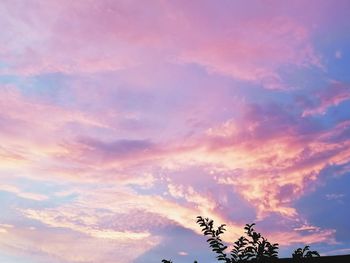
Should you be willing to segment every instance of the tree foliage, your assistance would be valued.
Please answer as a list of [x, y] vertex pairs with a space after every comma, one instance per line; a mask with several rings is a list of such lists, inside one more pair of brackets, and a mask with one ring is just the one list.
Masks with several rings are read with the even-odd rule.
[[311, 258], [314, 257], [320, 257], [319, 253], [316, 251], [311, 251], [309, 246], [305, 246], [303, 249], [301, 248], [296, 249], [292, 255], [293, 259]]
[[248, 224], [244, 227], [246, 236], [240, 237], [237, 241], [233, 243], [233, 247], [228, 256], [224, 251], [228, 248], [222, 241], [220, 237], [226, 230], [224, 224], [219, 226], [216, 230], [213, 226], [213, 221], [208, 218], [203, 218], [199, 215], [197, 218], [197, 223], [202, 227], [202, 231], [205, 236], [209, 236], [209, 239], [207, 241], [213, 252], [217, 253], [217, 258], [219, 261], [223, 261], [227, 263], [246, 262], [246, 261], [259, 262], [264, 262], [270, 259], [277, 258], [278, 254], [278, 244], [276, 243], [272, 244], [252, 227], [256, 224]]
[[220, 261], [231, 262], [224, 251], [227, 249], [227, 246], [223, 244], [222, 239], [221, 241], [220, 235], [224, 233], [225, 230], [226, 232], [225, 226], [227, 225], [223, 224], [221, 225], [216, 229], [214, 229], [214, 225], [213, 227], [214, 222], [208, 218], [203, 218], [200, 216], [197, 217], [197, 222], [200, 226], [202, 229], [202, 231], [205, 236], [209, 236], [209, 238], [207, 241], [213, 252], [214, 251], [217, 255], [217, 259]]
[[[200, 226], [204, 236], [208, 237], [207, 241], [211, 250], [215, 253], [218, 260], [227, 263], [233, 263], [254, 262], [258, 263], [267, 262], [272, 262], [278, 258], [278, 251], [279, 245], [276, 243], [271, 243], [264, 237], [254, 229], [255, 223], [245, 225], [244, 229], [245, 236], [241, 236], [238, 240], [234, 242], [230, 253], [226, 252], [228, 246], [222, 241], [221, 236], [226, 231], [224, 223], [216, 228], [214, 226], [214, 221], [208, 218], [204, 218], [198, 215], [196, 223]], [[309, 246], [305, 246], [303, 249], [301, 248], [296, 249], [292, 255], [293, 259], [298, 260], [303, 258], [320, 257], [319, 253], [316, 251], [310, 251]], [[172, 261], [163, 259], [161, 263], [173, 263]], [[197, 263], [197, 261], [193, 262]]]

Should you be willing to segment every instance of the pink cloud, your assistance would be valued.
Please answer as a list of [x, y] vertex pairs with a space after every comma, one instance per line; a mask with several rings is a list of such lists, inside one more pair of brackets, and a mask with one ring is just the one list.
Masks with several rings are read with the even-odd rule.
[[[163, 169], [176, 170], [184, 167], [199, 166], [215, 172], [217, 183], [231, 185], [247, 200], [256, 206], [259, 215], [263, 217], [269, 213], [278, 212], [285, 216], [297, 217], [298, 213], [292, 206], [293, 202], [307, 191], [311, 185], [315, 183], [321, 171], [330, 164], [343, 164], [349, 160], [348, 142], [344, 141], [342, 145], [336, 143], [323, 141], [327, 137], [338, 133], [339, 128], [313, 134], [313, 139], [306, 143], [304, 135], [297, 135], [297, 126], [288, 123], [288, 118], [283, 117], [284, 112], [279, 115], [272, 111], [252, 111], [248, 106], [248, 118], [241, 120], [231, 120], [219, 126], [208, 129], [203, 136], [183, 143], [177, 142], [165, 145], [155, 145], [147, 151], [143, 150], [135, 152], [130, 157], [126, 156], [113, 155], [115, 143], [104, 143], [105, 147], [100, 147], [100, 151], [91, 151], [90, 147], [84, 148], [66, 147], [69, 156], [82, 164], [89, 164], [90, 168], [102, 165], [106, 168], [130, 169], [127, 167], [141, 167], [152, 170]], [[186, 197], [186, 190], [173, 186], [169, 190], [176, 196]], [[150, 169], [149, 165], [157, 161], [157, 166]], [[285, 123], [278, 120], [286, 119]], [[104, 158], [105, 154], [111, 158]], [[261, 115], [266, 115], [263, 119]], [[234, 171], [239, 171], [237, 175]], [[267, 126], [268, 130], [264, 130]]]
[[35, 219], [43, 223], [52, 227], [61, 228], [66, 228], [97, 238], [117, 240], [138, 240], [145, 239], [150, 237], [150, 233], [146, 232], [116, 231], [112, 229], [102, 229], [96, 226], [97, 222], [94, 215], [84, 215], [80, 209], [79, 222], [75, 223], [76, 214], [68, 209], [62, 209], [62, 211], [57, 213], [58, 212], [53, 210], [43, 211], [37, 211], [28, 209], [23, 212], [25, 216], [31, 219]]
[[[27, 75], [53, 72], [74, 73], [116, 70], [135, 63], [129, 55], [125, 54], [125, 43], [116, 39], [112, 43], [105, 38], [100, 43], [99, 38], [104, 36], [100, 27], [103, 24], [94, 24], [95, 21], [108, 23], [107, 14], [110, 18], [115, 17], [115, 22], [122, 21], [108, 11], [108, 7], [104, 3], [98, 4], [95, 9], [93, 5], [86, 5], [82, 2], [76, 2], [74, 3], [67, 1], [54, 2], [47, 3], [18, 3], [15, 7], [12, 2], [3, 7], [6, 11], [2, 19], [3, 24], [12, 29], [10, 34], [2, 35], [11, 47], [9, 52], [7, 52], [7, 62], [12, 66], [8, 73], [12, 71]], [[22, 41], [21, 45], [16, 44], [16, 40], [21, 37]], [[101, 14], [101, 10], [106, 10], [105, 14]], [[33, 10], [29, 13], [22, 10]], [[119, 42], [118, 49], [115, 45]], [[45, 20], [45, 24], [40, 22]]]
[[[30, 255], [31, 259], [36, 260], [36, 262], [46, 262], [48, 259], [51, 262], [72, 262], [76, 263], [80, 262], [102, 262], [111, 263], [117, 261], [123, 263], [130, 262], [142, 254], [156, 245], [158, 241], [157, 238], [142, 240], [121, 241], [109, 240], [102, 240], [87, 236], [70, 232], [64, 232], [60, 230], [55, 231], [45, 228], [28, 228], [21, 226], [14, 226], [5, 233], [0, 233], [0, 249], [9, 253], [13, 253], [19, 256], [26, 256]], [[130, 246], [134, 247], [132, 251], [128, 249]]]
[[298, 231], [294, 232], [285, 232], [273, 233], [269, 236], [271, 240], [277, 240], [275, 241], [282, 245], [287, 245], [300, 243], [305, 244], [322, 243], [335, 244], [337, 243], [334, 238], [335, 230], [329, 229], [325, 229], [327, 230], [322, 230], [306, 235], [301, 235]]
[[[75, 73], [90, 73], [102, 71], [114, 71], [144, 64], [151, 65], [153, 61], [177, 63], [194, 63], [204, 67], [207, 71], [223, 74], [241, 80], [245, 80], [260, 84], [269, 89], [286, 88], [277, 70], [284, 65], [294, 65], [300, 67], [323, 67], [313, 47], [308, 25], [294, 18], [283, 10], [283, 14], [276, 11], [282, 7], [277, 7], [275, 12], [267, 7], [264, 14], [257, 15], [254, 10], [247, 10], [249, 15], [244, 17], [238, 13], [228, 13], [223, 9], [219, 17], [210, 3], [202, 14], [196, 11], [201, 3], [166, 3], [159, 1], [147, 2], [148, 8], [142, 8], [143, 4], [134, 5], [133, 2], [124, 2], [112, 3], [104, 1], [88, 5], [83, 2], [56, 1], [48, 3], [38, 3], [34, 5], [22, 3], [16, 9], [10, 3], [4, 6], [6, 15], [1, 19], [3, 24], [12, 29], [10, 33], [3, 36], [10, 47], [4, 58], [10, 66], [6, 71], [29, 75], [52, 72]], [[15, 41], [20, 35], [23, 40], [22, 45], [17, 45]], [[26, 14], [21, 10], [33, 10]], [[216, 23], [208, 23], [208, 16], [210, 21], [216, 20]]]
[[[283, 107], [250, 105], [242, 103], [239, 114], [240, 118], [230, 119], [218, 125], [214, 125], [200, 134], [183, 140], [174, 139], [166, 144], [156, 143], [151, 140], [108, 140], [77, 136], [81, 132], [72, 133], [59, 133], [68, 122], [76, 121], [92, 127], [100, 125], [94, 116], [83, 115], [78, 111], [68, 112], [62, 108], [23, 98], [19, 93], [7, 91], [9, 100], [2, 102], [11, 109], [5, 116], [31, 130], [34, 135], [38, 132], [38, 137], [28, 144], [22, 129], [16, 135], [3, 135], [7, 142], [3, 147], [8, 150], [3, 154], [11, 155], [13, 142], [23, 140], [21, 154], [27, 161], [25, 166], [19, 167], [14, 163], [9, 165], [6, 169], [20, 176], [42, 180], [46, 174], [51, 174], [51, 180], [65, 182], [78, 182], [84, 185], [109, 183], [128, 190], [124, 197], [121, 192], [111, 192], [99, 191], [92, 196], [84, 191], [78, 191], [78, 195], [85, 198], [77, 203], [84, 203], [91, 215], [95, 214], [94, 209], [103, 207], [113, 213], [123, 210], [126, 214], [128, 209], [132, 208], [159, 215], [163, 218], [199, 233], [198, 229], [192, 220], [199, 214], [213, 217], [216, 221], [228, 223], [233, 229], [232, 239], [237, 236], [241, 228], [218, 209], [219, 201], [217, 197], [204, 193], [194, 185], [189, 187], [184, 180], [183, 186], [173, 182], [166, 183], [168, 196], [163, 197], [150, 195], [140, 196], [129, 187], [135, 185], [149, 189], [162, 183], [158, 181], [160, 171], [176, 171], [191, 167], [199, 167], [205, 171], [212, 171], [213, 194], [219, 191], [222, 185], [232, 186], [232, 190], [240, 195], [255, 208], [258, 218], [263, 219], [273, 212], [296, 221], [303, 218], [293, 206], [293, 202], [299, 198], [315, 184], [321, 171], [329, 164], [344, 164], [349, 160], [350, 154], [347, 139], [340, 144], [327, 140], [347, 127], [348, 123], [342, 123], [332, 129], [316, 132], [306, 142], [305, 135], [298, 133], [298, 123]], [[28, 217], [42, 222], [53, 227], [64, 227], [80, 233], [87, 233], [91, 236], [119, 236], [119, 231], [107, 227], [98, 232], [101, 227], [98, 217], [93, 216], [90, 220], [97, 220], [85, 225], [88, 217], [74, 212], [85, 210], [84, 206], [74, 207], [74, 203], [72, 208], [65, 208], [69, 213], [61, 216], [55, 211], [33, 211]], [[307, 240], [308, 234], [312, 243], [316, 238], [315, 233], [305, 233], [295, 240]], [[40, 138], [46, 134], [54, 134], [44, 144]], [[24, 108], [30, 112], [30, 123], [24, 116]], [[45, 127], [37, 129], [36, 124], [46, 123]], [[331, 236], [333, 232], [326, 234], [320, 230], [319, 235]], [[83, 224], [78, 224], [71, 218], [78, 218]], [[107, 121], [103, 126], [111, 127]], [[144, 173], [139, 173], [141, 166]], [[118, 202], [112, 201], [117, 196]], [[143, 231], [149, 231], [144, 226]], [[185, 202], [185, 206], [179, 203]]]
[[329, 108], [334, 107], [350, 99], [350, 90], [349, 86], [345, 83], [337, 82], [333, 82], [330, 86], [323, 90], [322, 90], [316, 94], [316, 96], [318, 100], [317, 106], [315, 107], [306, 108], [303, 113], [303, 116], [316, 115], [321, 114], [325, 114]]
[[239, 20], [225, 21], [226, 23], [239, 24], [239, 26], [223, 32], [219, 35], [212, 38], [202, 39], [198, 42], [198, 46], [182, 51], [180, 59], [186, 62], [190, 62], [205, 66], [208, 70], [224, 74], [238, 79], [252, 81], [261, 84], [267, 88], [274, 89], [283, 88], [284, 84], [277, 72], [280, 66], [284, 65], [313, 66], [322, 67], [319, 59], [315, 53], [311, 45], [308, 30], [299, 23], [287, 17], [282, 17], [274, 16], [268, 18], [266, 17], [256, 18], [249, 21]]
[[38, 201], [43, 201], [48, 199], [48, 196], [41, 194], [23, 191], [16, 187], [17, 186], [12, 185], [0, 184], [0, 191], [3, 191], [15, 194], [16, 195], [21, 198], [33, 200]]

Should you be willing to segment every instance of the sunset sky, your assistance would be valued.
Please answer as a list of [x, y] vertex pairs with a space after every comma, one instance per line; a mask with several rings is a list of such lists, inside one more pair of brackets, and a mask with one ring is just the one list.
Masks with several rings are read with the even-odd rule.
[[0, 263], [151, 263], [171, 258], [175, 263], [187, 262], [212, 263], [216, 261], [195, 221], [196, 216], [210, 217], [218, 224], [226, 223], [228, 231], [224, 236], [225, 241], [234, 241], [241, 235], [245, 224], [255, 222], [258, 230], [272, 242], [280, 244], [279, 257], [290, 257], [294, 249], [307, 244], [324, 255], [350, 254], [350, 1], [211, 0], [0, 0]]

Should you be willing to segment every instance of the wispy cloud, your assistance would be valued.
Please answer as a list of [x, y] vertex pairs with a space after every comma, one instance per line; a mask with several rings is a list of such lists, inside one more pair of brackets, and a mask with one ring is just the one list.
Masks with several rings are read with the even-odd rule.
[[43, 201], [48, 199], [48, 196], [41, 194], [30, 192], [26, 192], [21, 190], [15, 186], [13, 185], [0, 184], [0, 191], [2, 191], [14, 194], [21, 198], [33, 200], [38, 201]]
[[317, 94], [316, 93], [316, 97], [318, 100], [317, 105], [308, 109], [304, 110], [303, 115], [304, 116], [319, 114], [325, 114], [328, 109], [335, 106], [339, 105], [341, 103], [350, 99], [350, 88], [348, 84], [344, 83], [337, 82], [333, 82], [328, 88], [321, 91]]

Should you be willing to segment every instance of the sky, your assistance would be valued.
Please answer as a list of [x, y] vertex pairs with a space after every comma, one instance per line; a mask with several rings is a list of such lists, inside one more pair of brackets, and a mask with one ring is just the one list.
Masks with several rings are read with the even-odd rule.
[[210, 217], [217, 225], [225, 223], [228, 229], [223, 238], [225, 242], [232, 242], [242, 235], [245, 223], [256, 223], [256, 229], [274, 243], [280, 243], [279, 257], [290, 257], [295, 248], [307, 245], [325, 255], [350, 254], [350, 189], [350, 2], [345, 0], [280, 1], [276, 0], [211, 0], [142, 0], [47, 0], [1, 0], [0, 8], [0, 261], [6, 263], [136, 263], [160, 262], [164, 258], [179, 262], [216, 263], [196, 222], [196, 216]]

